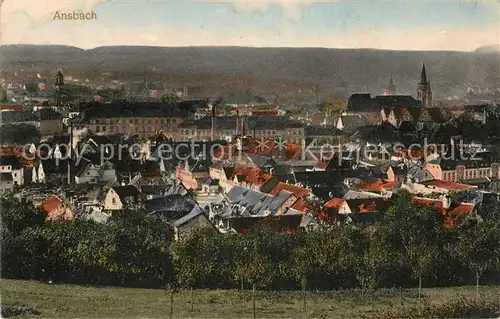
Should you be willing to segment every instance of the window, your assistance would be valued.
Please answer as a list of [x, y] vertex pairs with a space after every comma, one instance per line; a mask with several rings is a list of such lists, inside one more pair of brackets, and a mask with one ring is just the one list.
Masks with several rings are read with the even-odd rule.
[[15, 176], [13, 177], [17, 177], [17, 173], [12, 174]]
[[116, 198], [113, 197], [112, 200], [112, 204], [115, 205], [116, 203]]

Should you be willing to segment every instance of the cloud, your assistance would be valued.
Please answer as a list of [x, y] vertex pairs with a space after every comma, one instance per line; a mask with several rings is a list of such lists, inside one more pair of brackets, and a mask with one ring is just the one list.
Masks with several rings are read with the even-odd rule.
[[292, 21], [296, 22], [301, 20], [304, 12], [308, 7], [315, 3], [328, 3], [339, 2], [340, 0], [307, 1], [287, 0], [262, 1], [262, 0], [247, 1], [235, 0], [223, 0], [219, 3], [227, 3], [231, 4], [234, 8], [236, 12], [243, 13], [265, 13], [271, 6], [276, 5], [281, 7], [283, 14], [283, 18]]
[[[116, 28], [106, 27], [106, 20], [61, 22], [52, 21], [54, 13], [58, 11], [80, 11], [85, 12], [109, 0], [6, 0], [2, 3], [0, 20], [1, 36], [0, 43], [9, 44], [17, 43], [42, 44], [64, 44], [87, 48], [106, 45], [149, 45], [166, 46], [215, 45], [219, 46], [288, 47], [371, 48], [403, 50], [473, 50], [480, 46], [499, 43], [500, 36], [498, 24], [489, 28], [445, 28], [367, 29], [346, 28], [340, 35], [322, 35], [310, 32], [304, 33], [304, 30], [292, 23], [286, 24], [272, 30], [253, 29], [249, 30], [205, 28], [201, 29], [184, 29], [172, 27], [146, 27], [138, 28], [128, 27]], [[261, 1], [255, 0], [251, 1], [219, 0], [233, 6], [238, 13], [265, 13], [273, 4], [282, 7], [283, 17], [295, 21], [300, 20], [304, 12], [309, 6], [321, 1], [293, 1], [287, 0]], [[486, 1], [478, 2], [492, 4], [492, 11], [500, 7], [497, 3]], [[339, 2], [330, 0], [321, 2]], [[474, 0], [461, 0], [465, 2]]]
[[[447, 50], [470, 51], [486, 44], [498, 44], [499, 34], [497, 28], [474, 28], [452, 29], [433, 28], [405, 29], [348, 29], [340, 35], [322, 35], [302, 34], [295, 28], [284, 28], [279, 31], [271, 32], [263, 29], [255, 30], [239, 31], [235, 29], [191, 29], [138, 27], [134, 28], [119, 28], [103, 27], [91, 22], [84, 22], [85, 26], [77, 23], [66, 24], [64, 31], [54, 37], [54, 33], [58, 32], [60, 27], [52, 24], [46, 24], [25, 35], [23, 43], [40, 44], [66, 44], [86, 48], [109, 45], [142, 45], [165, 46], [233, 46], [266, 47], [316, 47], [339, 48], [369, 48], [399, 50]], [[15, 37], [14, 33], [8, 43], [14, 43]]]

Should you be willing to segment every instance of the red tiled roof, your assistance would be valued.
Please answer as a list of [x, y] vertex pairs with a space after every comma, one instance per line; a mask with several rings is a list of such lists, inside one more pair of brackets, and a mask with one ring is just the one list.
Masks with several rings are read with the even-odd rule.
[[454, 182], [450, 181], [438, 180], [430, 180], [432, 181], [428, 181], [422, 182], [422, 184], [427, 186], [431, 186], [448, 190], [466, 190], [474, 188], [473, 186]]
[[457, 205], [448, 208], [444, 208], [443, 201], [435, 199], [424, 198], [418, 197], [414, 197], [412, 200], [413, 203], [428, 207], [442, 213], [445, 217], [444, 228], [452, 228], [456, 226], [456, 219], [461, 218], [467, 216], [473, 212], [475, 208], [475, 204], [467, 203], [461, 203]]
[[301, 212], [304, 213], [308, 210], [308, 204], [304, 199], [300, 198], [291, 206], [291, 208]]
[[337, 209], [341, 207], [342, 205], [346, 203], [346, 202], [344, 199], [340, 198], [332, 198], [325, 204], [325, 208], [337, 208]]
[[445, 222], [445, 227], [450, 228], [457, 226], [456, 225], [456, 219], [465, 217], [473, 213], [474, 209], [475, 209], [475, 205], [470, 203], [462, 203], [457, 206], [452, 208], [447, 211], [447, 218]]
[[252, 166], [242, 165], [237, 165], [234, 170], [233, 174], [230, 179], [234, 179], [237, 176], [241, 176], [242, 180], [246, 182], [257, 186], [261, 186], [272, 178], [272, 175], [267, 173], [260, 169]]
[[290, 192], [294, 194], [297, 198], [304, 196], [307, 196], [311, 193], [307, 189], [302, 187], [296, 186], [282, 182], [279, 182], [276, 186], [269, 194], [273, 196], [276, 196], [281, 190], [285, 190]]
[[363, 180], [360, 184], [356, 185], [358, 190], [369, 191], [374, 191], [379, 192], [388, 189], [394, 188], [399, 183], [395, 181], [387, 181], [379, 179], [375, 180]]
[[62, 204], [62, 202], [57, 196], [53, 195], [50, 197], [41, 205], [41, 210], [46, 213], [49, 214], [55, 210], [60, 208]]
[[444, 209], [444, 205], [442, 200], [426, 198], [418, 197], [413, 197], [412, 201], [413, 203], [435, 209], [439, 210], [443, 210]]

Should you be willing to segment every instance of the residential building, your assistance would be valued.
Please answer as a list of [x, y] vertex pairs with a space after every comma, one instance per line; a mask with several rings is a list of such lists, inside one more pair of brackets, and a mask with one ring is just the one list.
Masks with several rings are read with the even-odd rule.
[[46, 218], [47, 221], [70, 220], [74, 218], [74, 213], [72, 209], [64, 203], [62, 199], [55, 195], [50, 196], [40, 207], [42, 211], [47, 215]]
[[[24, 185], [24, 170], [18, 157], [11, 155], [4, 155], [0, 157], [0, 173], [6, 174], [10, 174], [12, 178], [8, 179], [7, 175], [3, 176], [5, 181], [11, 181], [13, 186], [19, 186]], [[11, 184], [6, 183], [7, 186]]]
[[187, 237], [191, 232], [203, 230], [207, 231], [218, 232], [217, 229], [211, 222], [205, 213], [199, 205], [195, 205], [190, 213], [170, 223], [174, 231], [174, 240], [177, 241]]
[[115, 134], [119, 133], [129, 135], [137, 135], [142, 139], [146, 139], [156, 134], [161, 131], [169, 137], [177, 139], [178, 127], [180, 123], [187, 119], [192, 118], [194, 112], [188, 109], [182, 108], [179, 103], [171, 102], [147, 102], [143, 103], [111, 103], [107, 104], [95, 103], [91, 103], [87, 105], [73, 122], [74, 127], [85, 127], [91, 132], [97, 134]]
[[[282, 116], [249, 116], [245, 117], [225, 116], [218, 116], [214, 118], [214, 139], [230, 139], [235, 136], [242, 135], [251, 136], [255, 138], [280, 138], [284, 141], [291, 143], [299, 143], [304, 139], [305, 135], [304, 125], [298, 121]], [[179, 127], [182, 140], [211, 140], [212, 134], [212, 116], [207, 116], [197, 120], [184, 123]]]
[[62, 133], [63, 131], [62, 115], [59, 113], [49, 108], [47, 108], [32, 112], [28, 111], [8, 111], [0, 112], [0, 125], [11, 124], [16, 125], [23, 124], [32, 125], [36, 127], [40, 132], [44, 136], [51, 136], [58, 133]]
[[139, 196], [139, 190], [135, 186], [131, 185], [125, 186], [119, 186], [111, 187], [106, 194], [104, 202], [104, 210], [107, 211], [109, 210], [114, 211], [130, 208], [138, 204]]
[[90, 162], [86, 165], [83, 165], [81, 171], [79, 171], [75, 177], [75, 182], [78, 184], [84, 184], [86, 183], [91, 184], [108, 183], [116, 180], [116, 172], [113, 166], [109, 161], [106, 161], [102, 164], [94, 164]]

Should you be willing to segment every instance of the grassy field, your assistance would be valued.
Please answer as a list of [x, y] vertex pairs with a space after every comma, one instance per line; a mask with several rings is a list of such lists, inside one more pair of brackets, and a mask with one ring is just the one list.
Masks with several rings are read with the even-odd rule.
[[[47, 284], [33, 281], [7, 280], [1, 279], [1, 287], [2, 309], [24, 309], [20, 317], [105, 318], [146, 317], [165, 318], [170, 316], [170, 296], [166, 290], [136, 289], [109, 287], [91, 287], [68, 285]], [[360, 291], [347, 290], [331, 292], [306, 292], [306, 309], [304, 313], [302, 292], [278, 292], [256, 291], [256, 317], [261, 318], [370, 318], [375, 310], [416, 305], [418, 301], [416, 290], [380, 290], [364, 298]], [[194, 290], [193, 312], [191, 310], [191, 291], [185, 290], [174, 293], [173, 312], [175, 318], [197, 317], [224, 318], [253, 318], [252, 295], [251, 291], [219, 290]], [[475, 297], [475, 287], [423, 289], [423, 302], [432, 303], [443, 303], [462, 296]], [[481, 287], [481, 294], [500, 297], [500, 287]]]

